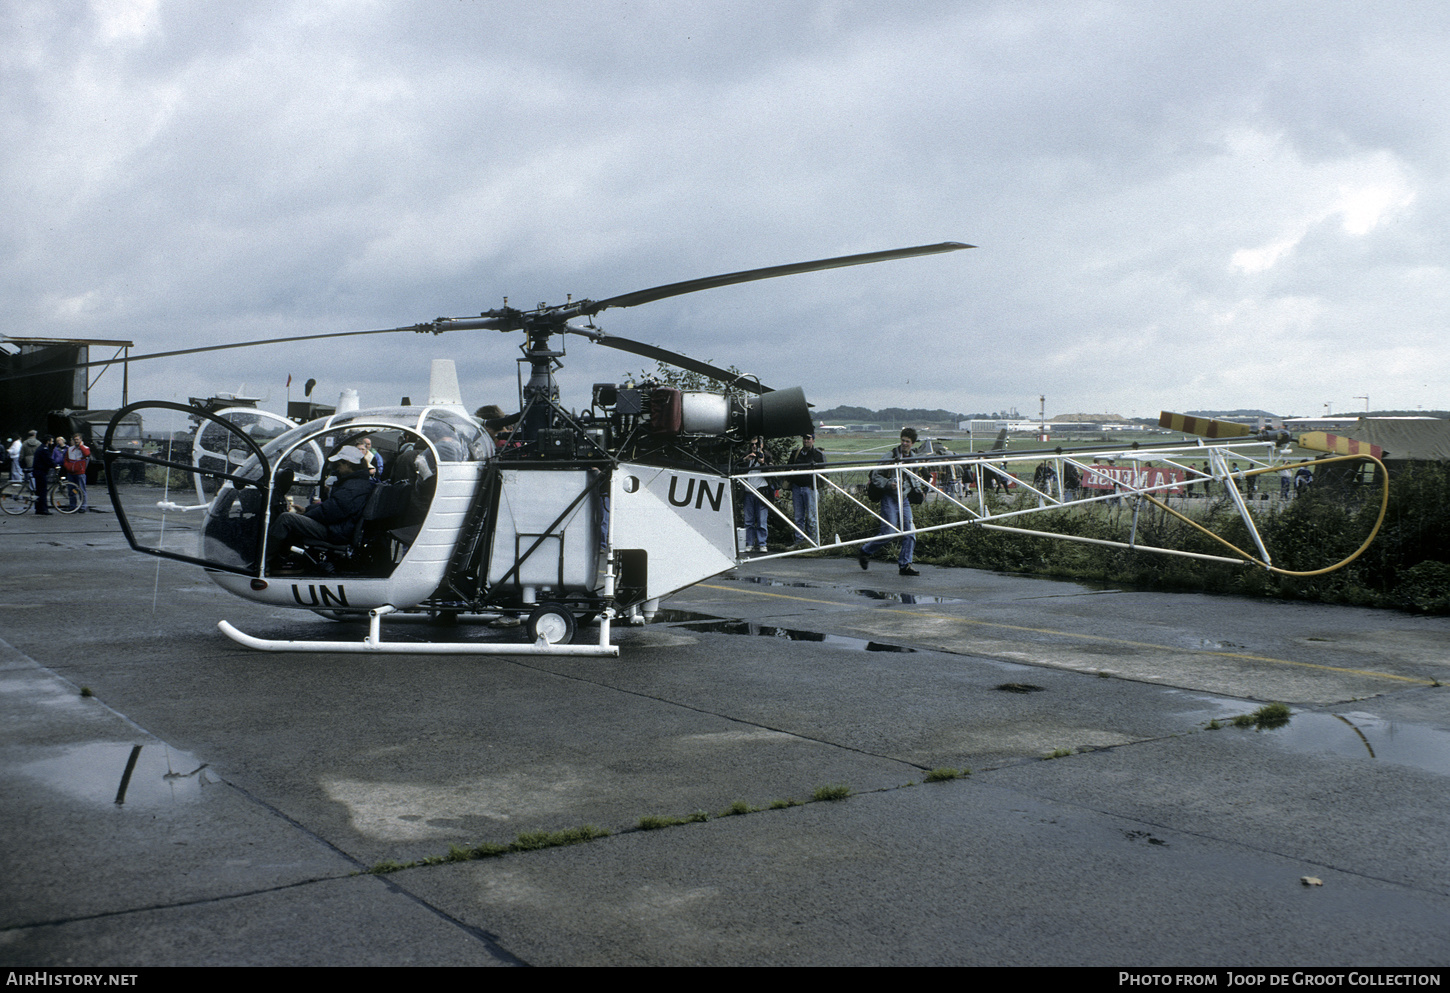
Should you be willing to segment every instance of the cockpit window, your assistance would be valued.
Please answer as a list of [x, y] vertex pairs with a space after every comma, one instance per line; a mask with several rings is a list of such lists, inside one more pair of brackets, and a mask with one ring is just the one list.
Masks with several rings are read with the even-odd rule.
[[442, 408], [397, 407], [351, 411], [328, 418], [318, 419], [291, 430], [265, 444], [263, 450], [271, 460], [306, 436], [327, 432], [320, 440], [325, 447], [382, 425], [418, 430], [432, 443], [442, 462], [482, 461], [491, 454], [489, 442], [478, 424], [462, 413]]
[[475, 422], [465, 416], [449, 410], [434, 408], [427, 412], [422, 427], [423, 432], [433, 444], [442, 462], [480, 461], [488, 456], [488, 448], [481, 429]]

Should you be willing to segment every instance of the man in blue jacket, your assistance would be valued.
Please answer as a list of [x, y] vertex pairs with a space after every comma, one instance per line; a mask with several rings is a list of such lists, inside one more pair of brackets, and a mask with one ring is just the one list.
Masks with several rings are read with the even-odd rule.
[[372, 490], [364, 452], [355, 445], [344, 445], [328, 461], [337, 475], [337, 482], [326, 499], [311, 505], [303, 512], [287, 512], [275, 517], [268, 531], [268, 548], [274, 561], [286, 553], [295, 537], [305, 542], [320, 541], [343, 544], [351, 542]]

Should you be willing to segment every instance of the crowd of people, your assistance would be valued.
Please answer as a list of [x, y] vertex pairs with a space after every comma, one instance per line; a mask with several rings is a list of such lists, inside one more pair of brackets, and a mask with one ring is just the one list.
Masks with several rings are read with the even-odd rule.
[[[768, 551], [769, 507], [774, 504], [784, 484], [790, 487], [794, 540], [788, 547], [793, 550], [820, 545], [819, 512], [820, 475], [810, 471], [826, 465], [825, 454], [816, 446], [814, 433], [806, 433], [783, 464], [774, 463], [762, 437], [751, 438], [744, 460], [745, 478], [743, 485], [742, 520], [745, 533], [744, 552], [761, 553]], [[902, 465], [920, 456], [914, 451], [919, 436], [913, 427], [902, 428], [899, 445], [893, 448], [879, 467], [870, 473], [866, 496], [880, 504], [881, 529], [877, 538], [861, 546], [857, 559], [862, 569], [868, 569], [870, 557], [894, 542], [899, 542], [897, 561], [900, 576], [916, 576], [920, 573], [912, 567], [915, 539], [911, 507], [923, 501], [928, 488], [924, 478]]]
[[4, 449], [0, 451], [0, 472], [7, 476], [10, 483], [24, 483], [34, 494], [34, 514], [50, 516], [49, 488], [60, 479], [72, 483], [65, 490], [68, 501], [67, 510], [84, 512], [90, 509], [87, 492], [87, 474], [92, 453], [80, 433], [75, 433], [68, 443], [64, 436], [42, 437], [37, 430], [30, 430], [23, 439], [14, 436], [7, 438]]

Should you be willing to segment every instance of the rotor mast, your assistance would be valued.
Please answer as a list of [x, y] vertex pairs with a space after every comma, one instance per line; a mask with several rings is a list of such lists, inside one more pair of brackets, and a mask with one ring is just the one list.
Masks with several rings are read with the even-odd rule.
[[537, 440], [540, 431], [553, 427], [553, 408], [559, 400], [558, 386], [553, 374], [558, 360], [565, 352], [551, 347], [550, 337], [562, 328], [552, 326], [553, 321], [530, 322], [527, 328], [527, 342], [523, 349], [524, 359], [530, 366], [530, 377], [523, 387], [522, 404], [524, 414], [518, 429], [525, 442]]

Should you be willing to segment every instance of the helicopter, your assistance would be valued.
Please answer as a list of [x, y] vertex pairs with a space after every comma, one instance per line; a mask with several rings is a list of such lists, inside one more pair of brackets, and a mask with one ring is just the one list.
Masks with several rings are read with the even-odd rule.
[[[508, 307], [402, 327], [196, 347], [133, 357], [132, 361], [259, 345], [360, 335], [491, 330], [523, 333], [518, 415], [484, 423], [464, 406], [451, 360], [434, 360], [426, 403], [373, 408], [347, 407], [300, 425], [253, 407], [210, 411], [158, 400], [123, 406], [108, 429], [103, 455], [111, 498], [127, 541], [137, 552], [199, 565], [216, 585], [242, 598], [275, 607], [311, 610], [334, 619], [367, 618], [369, 634], [361, 641], [282, 641], [255, 637], [222, 620], [220, 630], [241, 645], [264, 651], [618, 656], [610, 638], [613, 621], [647, 622], [663, 597], [738, 565], [731, 448], [751, 437], [802, 434], [814, 429], [803, 387], [774, 390], [751, 377], [601, 330], [591, 320], [599, 313], [717, 287], [820, 270], [958, 251], [973, 245], [946, 242], [734, 272], [659, 286], [597, 301], [586, 299], [524, 310]], [[564, 334], [695, 372], [724, 384], [726, 393], [688, 392], [657, 382], [595, 384], [587, 410], [564, 407], [554, 375], [564, 354], [553, 341]], [[344, 448], [349, 460], [364, 440], [388, 453], [386, 474], [371, 490], [350, 534], [298, 539], [275, 526], [302, 500], [319, 498]], [[528, 635], [525, 644], [469, 641], [384, 641], [382, 619], [403, 612], [425, 612], [444, 621], [473, 613], [521, 621]], [[189, 457], [114, 447], [113, 431], [129, 415], [183, 412], [197, 424]], [[598, 619], [598, 641], [574, 645], [576, 632]], [[502, 446], [493, 436], [512, 427]]]
[[[256, 408], [209, 411], [156, 400], [122, 407], [109, 427], [103, 453], [112, 502], [127, 540], [138, 552], [200, 565], [215, 584], [242, 598], [274, 607], [309, 610], [335, 620], [368, 619], [363, 640], [266, 640], [220, 621], [219, 630], [239, 644], [262, 651], [618, 656], [610, 625], [650, 621], [664, 598], [745, 561], [734, 524], [737, 490], [752, 485], [752, 472], [735, 462], [735, 449], [749, 438], [801, 435], [814, 429], [803, 387], [774, 390], [754, 378], [601, 330], [592, 319], [601, 312], [736, 283], [961, 250], [973, 245], [942, 243], [748, 270], [674, 283], [609, 298], [495, 310], [401, 327], [214, 345], [136, 356], [131, 361], [285, 342], [379, 334], [491, 330], [523, 333], [518, 414], [481, 420], [464, 406], [451, 360], [434, 360], [426, 403], [364, 409], [354, 403], [300, 425]], [[1287, 435], [1164, 412], [1162, 426], [1209, 439], [1191, 443], [1013, 451], [1013, 461], [1039, 460], [1041, 472], [1031, 483], [1006, 471], [1004, 434], [990, 451], [957, 455], [935, 445], [894, 470], [899, 503], [904, 472], [920, 477], [928, 496], [956, 504], [956, 518], [911, 533], [967, 526], [1285, 571], [1273, 565], [1237, 483], [1287, 466]], [[1139, 511], [1151, 507], [1183, 516], [1167, 504], [1192, 478], [1223, 484], [1257, 546], [1222, 555], [1147, 546], [1136, 538]], [[587, 409], [564, 407], [554, 375], [564, 354], [552, 339], [569, 334], [705, 376], [724, 385], [725, 393], [685, 391], [657, 381], [595, 384]], [[274, 523], [326, 490], [339, 455], [365, 440], [387, 454], [385, 477], [371, 490], [350, 534], [310, 540], [279, 532]], [[408, 612], [447, 621], [471, 614], [519, 623], [526, 641], [384, 641], [383, 619]], [[1030, 514], [1124, 499], [1132, 503], [1132, 529], [1125, 543], [1023, 528]], [[185, 413], [197, 423], [188, 459], [117, 446], [113, 435], [127, 417], [146, 410]], [[893, 524], [862, 500], [858, 479], [876, 463], [838, 463], [788, 474], [850, 501], [889, 532]], [[873, 539], [803, 535], [791, 551], [749, 556], [752, 561], [857, 546]], [[1378, 522], [1358, 552], [1320, 573], [1342, 567], [1367, 548], [1383, 522], [1387, 485]], [[1010, 487], [1019, 499], [1005, 509], [986, 495]], [[598, 641], [575, 644], [576, 633], [598, 620]], [[1377, 461], [1377, 452], [1353, 452], [1329, 458]], [[777, 505], [765, 504], [789, 529], [795, 526]]]

